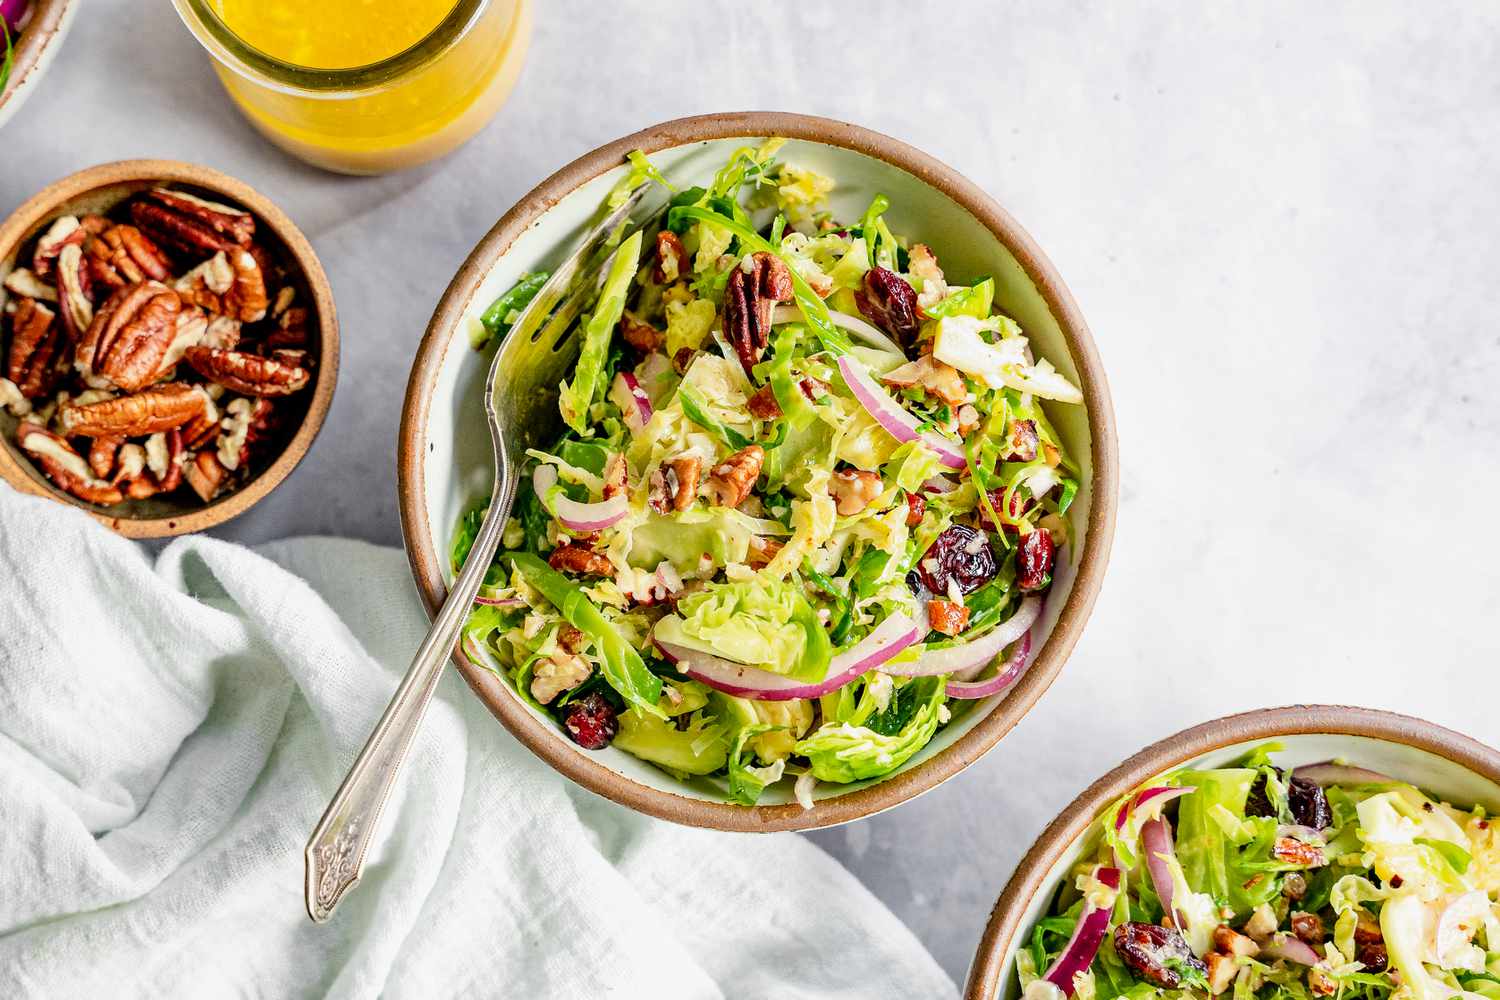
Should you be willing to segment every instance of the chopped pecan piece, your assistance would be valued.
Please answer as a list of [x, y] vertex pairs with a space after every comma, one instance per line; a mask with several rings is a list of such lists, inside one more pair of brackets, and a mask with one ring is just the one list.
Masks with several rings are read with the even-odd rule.
[[254, 254], [245, 249], [216, 254], [189, 271], [175, 282], [174, 287], [186, 303], [197, 305], [213, 313], [229, 316], [244, 322], [255, 322], [264, 318], [269, 307], [263, 271]]
[[670, 492], [672, 510], [680, 512], [688, 509], [695, 500], [701, 471], [701, 458], [696, 455], [687, 455], [674, 458], [665, 463], [667, 471], [666, 482]]
[[689, 273], [689, 258], [684, 246], [678, 236], [669, 230], [662, 230], [656, 236], [656, 262], [653, 272], [653, 278], [659, 284], [672, 284]]
[[917, 297], [917, 305], [924, 310], [947, 297], [949, 290], [945, 277], [932, 251], [924, 244], [919, 243], [912, 245], [909, 256], [909, 273], [922, 281], [922, 290]]
[[914, 527], [920, 524], [926, 512], [927, 504], [925, 497], [917, 493], [910, 492], [905, 495], [908, 508], [908, 513], [906, 519], [907, 526]]
[[181, 426], [184, 448], [190, 451], [194, 451], [206, 445], [219, 435], [220, 428], [219, 423], [221, 418], [220, 411], [212, 398], [208, 398], [203, 412]]
[[865, 273], [862, 289], [855, 292], [855, 300], [858, 309], [866, 318], [892, 336], [901, 347], [909, 348], [916, 339], [919, 327], [917, 295], [907, 281], [887, 268], [876, 266]]
[[270, 357], [200, 346], [186, 349], [184, 357], [188, 364], [202, 376], [233, 391], [252, 396], [275, 396], [291, 394], [306, 386], [311, 376], [302, 352], [277, 351]]
[[1309, 991], [1315, 996], [1332, 996], [1338, 992], [1338, 984], [1326, 970], [1315, 966], [1308, 970], [1307, 980]]
[[1324, 850], [1317, 845], [1309, 844], [1291, 837], [1281, 837], [1276, 840], [1271, 851], [1272, 856], [1279, 861], [1308, 868], [1322, 867], [1326, 862]]
[[2, 284], [6, 290], [17, 296], [53, 303], [58, 301], [56, 289], [52, 286], [41, 281], [35, 273], [26, 268], [17, 268], [6, 275]]
[[564, 623], [559, 628], [557, 635], [558, 642], [565, 651], [572, 653], [582, 653], [589, 644], [589, 639], [586, 633], [571, 624]]
[[876, 472], [861, 470], [839, 470], [832, 475], [829, 485], [829, 493], [835, 498], [838, 515], [847, 517], [860, 513], [883, 491], [883, 485], [880, 477]]
[[1225, 992], [1234, 980], [1238, 972], [1238, 963], [1233, 955], [1212, 952], [1204, 956], [1207, 973], [1208, 989], [1211, 994], [1216, 996]]
[[923, 355], [916, 360], [900, 366], [881, 377], [881, 382], [899, 388], [919, 387], [950, 406], [960, 406], [968, 396], [962, 377], [955, 368], [935, 359], [930, 355]]
[[665, 333], [646, 323], [640, 321], [628, 313], [622, 315], [619, 325], [622, 337], [627, 344], [643, 353], [650, 353], [661, 349], [665, 342]]
[[158, 188], [147, 193], [144, 199], [131, 203], [130, 212], [133, 222], [156, 240], [190, 254], [230, 251], [249, 245], [255, 229], [254, 218], [243, 211], [178, 191]]
[[82, 405], [70, 401], [59, 408], [57, 419], [59, 427], [65, 435], [94, 437], [107, 436], [133, 437], [147, 435], [177, 427], [192, 420], [206, 409], [208, 398], [200, 387], [181, 383], [165, 383], [134, 394]]
[[558, 651], [538, 661], [534, 669], [530, 686], [531, 695], [541, 704], [549, 704], [562, 693], [576, 688], [592, 674], [592, 668], [586, 660], [579, 656], [566, 652]]
[[783, 415], [775, 396], [771, 385], [767, 384], [758, 389], [748, 400], [748, 409], [752, 416], [764, 420], [777, 419]]
[[273, 349], [306, 349], [308, 345], [308, 310], [304, 307], [292, 307], [281, 313], [277, 319], [277, 327], [266, 339], [266, 346]]
[[164, 361], [177, 338], [178, 315], [181, 308], [180, 300], [166, 285], [152, 281], [127, 286], [112, 294], [94, 318], [76, 351], [75, 366], [87, 384], [94, 386], [113, 386], [128, 392], [140, 389], [154, 381], [163, 372]]
[[1029, 462], [1036, 460], [1039, 439], [1036, 422], [1032, 420], [1020, 420], [1012, 423], [1008, 429], [1006, 444], [1009, 450], [1004, 457], [1004, 461]]
[[969, 607], [943, 599], [934, 599], [927, 602], [929, 621], [932, 629], [944, 635], [957, 636], [967, 628], [970, 612]]
[[628, 488], [628, 467], [623, 453], [611, 453], [604, 467], [603, 477], [602, 499], [607, 500], [626, 492]]
[[103, 505], [119, 503], [124, 499], [122, 492], [115, 486], [94, 476], [87, 462], [61, 437], [34, 423], [25, 420], [17, 426], [16, 435], [17, 444], [32, 457], [51, 481], [62, 490], [88, 503]]
[[22, 396], [32, 398], [50, 393], [56, 374], [56, 363], [61, 345], [61, 332], [52, 310], [31, 298], [20, 298], [12, 317], [12, 331], [6, 373], [7, 378], [13, 382]]
[[111, 226], [86, 242], [84, 247], [91, 277], [101, 287], [112, 290], [146, 280], [165, 282], [171, 278], [171, 265], [163, 252], [136, 227], [128, 224], [120, 224]]
[[753, 569], [759, 569], [768, 565], [783, 548], [785, 544], [780, 540], [775, 538], [759, 536], [752, 536], [747, 555], [747, 564]]
[[57, 218], [43, 235], [39, 237], [32, 253], [32, 269], [38, 277], [45, 278], [51, 275], [54, 265], [64, 246], [83, 244], [88, 234], [75, 216], [68, 215]]
[[229, 473], [211, 450], [205, 450], [197, 453], [184, 469], [184, 477], [191, 489], [206, 503], [212, 500], [222, 487]]
[[0, 377], [0, 407], [19, 417], [23, 417], [31, 412], [31, 402], [19, 391], [14, 382], [7, 378]]
[[707, 483], [711, 505], [734, 508], [738, 507], [748, 497], [761, 470], [764, 460], [764, 450], [758, 445], [753, 444], [730, 456], [712, 470]]
[[564, 572], [593, 576], [613, 576], [614, 567], [606, 556], [582, 545], [571, 543], [567, 543], [553, 550], [548, 559], [551, 568]]
[[115, 468], [117, 455], [124, 442], [123, 437], [99, 437], [92, 440], [88, 456], [88, 464], [94, 475], [101, 479], [107, 479]]
[[1234, 956], [1253, 957], [1259, 953], [1259, 945], [1251, 938], [1234, 930], [1226, 925], [1220, 924], [1214, 930], [1212, 939], [1214, 948], [1219, 951]]
[[769, 342], [774, 309], [778, 303], [791, 300], [793, 292], [791, 274], [786, 264], [776, 255], [763, 251], [753, 254], [731, 272], [726, 288], [724, 303], [724, 331], [747, 372], [757, 363]]

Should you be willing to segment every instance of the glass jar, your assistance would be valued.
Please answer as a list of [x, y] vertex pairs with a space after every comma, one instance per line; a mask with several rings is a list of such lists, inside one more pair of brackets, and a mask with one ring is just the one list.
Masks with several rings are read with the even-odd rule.
[[[411, 47], [380, 61], [351, 68], [312, 68], [284, 61], [254, 47], [230, 30], [211, 0], [172, 0], [180, 16], [211, 56], [223, 86], [251, 123], [275, 144], [315, 166], [351, 174], [373, 174], [410, 167], [441, 157], [469, 139], [495, 115], [517, 81], [531, 35], [531, 0], [457, 0], [437, 26]], [[304, 7], [311, 17], [320, 9], [315, 2]]]

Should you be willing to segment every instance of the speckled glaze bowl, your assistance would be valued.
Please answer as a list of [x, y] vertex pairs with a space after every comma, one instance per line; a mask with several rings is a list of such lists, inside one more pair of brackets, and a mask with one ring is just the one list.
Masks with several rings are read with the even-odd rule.
[[1285, 746], [1276, 761], [1292, 767], [1339, 757], [1410, 782], [1456, 804], [1500, 810], [1500, 751], [1427, 721], [1372, 709], [1314, 705], [1255, 711], [1214, 720], [1176, 734], [1140, 751], [1086, 789], [1047, 827], [1023, 859], [994, 907], [970, 969], [965, 991], [966, 1000], [1007, 1000], [1021, 995], [1014, 964], [1016, 951], [1052, 900], [1059, 881], [1092, 844], [1087, 836], [1098, 815], [1112, 802], [1151, 779], [1186, 766], [1223, 767], [1263, 741], [1274, 740]]
[[1083, 389], [1086, 406], [1048, 410], [1070, 452], [1082, 462], [1083, 481], [1074, 509], [1081, 536], [1060, 565], [1037, 632], [1039, 651], [1029, 671], [1010, 691], [964, 711], [907, 764], [885, 778], [846, 786], [822, 784], [815, 808], [805, 811], [778, 785], [754, 808], [725, 803], [713, 782], [685, 783], [616, 748], [590, 753], [573, 744], [552, 720], [524, 705], [507, 682], [455, 652], [457, 667], [474, 691], [517, 738], [563, 773], [591, 790], [645, 813], [683, 823], [726, 830], [761, 831], [817, 828], [868, 816], [927, 791], [974, 762], [1010, 730], [1053, 681], [1080, 635], [1101, 584], [1112, 539], [1117, 488], [1116, 443], [1110, 399], [1100, 361], [1082, 316], [1054, 269], [1024, 230], [982, 190], [930, 156], [891, 138], [853, 125], [782, 112], [708, 115], [668, 122], [612, 142], [567, 165], [524, 197], [477, 246], [444, 294], [417, 353], [407, 391], [399, 444], [399, 499], [406, 547], [420, 593], [430, 610], [439, 606], [451, 577], [447, 554], [457, 519], [488, 489], [492, 470], [480, 394], [489, 358], [470, 349], [470, 334], [483, 310], [524, 272], [549, 268], [567, 254], [606, 194], [623, 174], [625, 153], [640, 148], [681, 186], [707, 182], [735, 148], [771, 135], [789, 139], [780, 156], [835, 178], [834, 210], [847, 218], [859, 215], [876, 192], [889, 195], [891, 228], [934, 245], [949, 275], [965, 281], [992, 274], [998, 283], [997, 306], [1017, 318], [1040, 352]]
[[[17, 208], [0, 226], [0, 281], [17, 266], [17, 253], [60, 214], [104, 213], [138, 192], [164, 184], [240, 206], [257, 218], [257, 238], [299, 272], [308, 297], [310, 339], [318, 362], [312, 385], [287, 400], [305, 400], [306, 411], [276, 457], [245, 484], [205, 505], [187, 490], [101, 508], [86, 503], [55, 487], [14, 442], [15, 417], [0, 410], [0, 478], [20, 491], [48, 497], [81, 508], [122, 535], [135, 538], [155, 538], [206, 530], [241, 514], [279, 485], [299, 463], [317, 436], [331, 404], [338, 373], [339, 345], [338, 323], [331, 288], [315, 252], [292, 220], [269, 200], [241, 181], [204, 166], [169, 160], [133, 160], [98, 165], [60, 179]], [[0, 309], [8, 294], [0, 288]]]
[[37, 88], [61, 49], [63, 41], [81, 5], [81, 0], [35, 0], [29, 20], [18, 38], [13, 40], [12, 68], [8, 82], [0, 93], [0, 128], [10, 119]]

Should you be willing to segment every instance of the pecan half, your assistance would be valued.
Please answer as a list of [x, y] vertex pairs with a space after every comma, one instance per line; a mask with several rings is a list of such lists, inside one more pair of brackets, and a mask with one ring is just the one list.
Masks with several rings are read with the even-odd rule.
[[186, 424], [206, 410], [208, 398], [200, 387], [181, 383], [165, 383], [134, 394], [82, 405], [70, 401], [59, 408], [57, 418], [60, 429], [66, 436], [116, 436], [133, 437], [152, 434]]
[[253, 396], [276, 396], [294, 393], [306, 386], [311, 377], [303, 352], [278, 351], [267, 357], [236, 351], [228, 351], [200, 345], [188, 348], [183, 356], [188, 364], [202, 376], [235, 392]]
[[86, 242], [84, 248], [92, 278], [100, 286], [111, 290], [144, 280], [167, 281], [171, 276], [171, 264], [161, 249], [136, 227], [128, 224], [119, 224], [111, 226]]
[[229, 316], [245, 322], [255, 322], [264, 318], [269, 307], [264, 274], [256, 256], [249, 251], [237, 249], [226, 253], [215, 254], [186, 273], [173, 284], [185, 302], [202, 307], [210, 312]]
[[626, 492], [628, 485], [628, 466], [623, 454], [617, 452], [610, 454], [603, 471], [603, 480], [602, 499], [607, 500]]
[[724, 304], [724, 329], [747, 373], [758, 362], [768, 344], [774, 309], [778, 303], [792, 300], [793, 289], [790, 271], [785, 263], [776, 255], [762, 251], [751, 255], [731, 272], [727, 283]]
[[113, 293], [95, 316], [75, 354], [75, 366], [86, 383], [92, 386], [114, 386], [129, 393], [152, 383], [161, 374], [164, 361], [176, 339], [181, 302], [173, 291], [160, 282], [148, 281], [127, 286]]
[[175, 190], [156, 188], [147, 193], [144, 199], [132, 203], [129, 211], [134, 222], [159, 242], [175, 247], [190, 254], [229, 251], [249, 245], [255, 230], [254, 218], [246, 212]]
[[223, 432], [218, 437], [216, 449], [219, 460], [227, 469], [237, 470], [247, 463], [254, 446], [270, 437], [274, 426], [273, 404], [270, 399], [240, 397], [230, 401], [225, 407], [226, 416], [220, 425]]
[[205, 450], [197, 453], [186, 466], [184, 470], [184, 477], [190, 488], [206, 503], [212, 500], [224, 485], [228, 472], [212, 451]]
[[630, 346], [644, 353], [660, 350], [665, 342], [665, 333], [644, 322], [639, 321], [628, 313], [622, 315], [619, 326], [622, 338]]
[[3, 287], [14, 295], [52, 303], [57, 303], [57, 293], [54, 287], [44, 282], [31, 270], [24, 268], [17, 268], [6, 275], [3, 281]]
[[919, 325], [917, 296], [911, 285], [897, 274], [878, 265], [865, 273], [862, 289], [855, 292], [855, 300], [858, 309], [866, 318], [889, 334], [903, 347], [909, 348], [918, 335]]
[[835, 499], [837, 512], [841, 516], [851, 516], [862, 512], [884, 490], [881, 478], [876, 472], [861, 470], [840, 470], [833, 474], [829, 483], [829, 493]]
[[94, 474], [101, 479], [107, 479], [115, 468], [117, 455], [125, 440], [120, 437], [99, 437], [92, 440], [88, 456], [88, 464]]
[[75, 216], [68, 215], [57, 218], [43, 235], [39, 237], [32, 253], [32, 270], [41, 278], [47, 278], [52, 272], [53, 266], [64, 246], [71, 245], [81, 245], [88, 235]]
[[710, 502], [713, 506], [737, 507], [748, 497], [761, 470], [764, 460], [764, 450], [758, 445], [753, 444], [730, 456], [712, 470], [707, 483]]
[[557, 548], [549, 555], [548, 562], [552, 568], [564, 572], [595, 576], [613, 576], [614, 568], [607, 557], [582, 545], [568, 543]]
[[662, 230], [656, 236], [656, 262], [653, 272], [653, 278], [659, 284], [672, 284], [690, 272], [689, 257], [679, 237], [669, 230]]
[[22, 396], [30, 398], [46, 395], [50, 392], [56, 376], [56, 362], [61, 343], [61, 331], [54, 312], [46, 306], [30, 298], [20, 298], [11, 319], [11, 339], [5, 376], [14, 383]]
[[46, 476], [59, 488], [85, 502], [101, 505], [120, 503], [124, 497], [119, 488], [94, 476], [87, 462], [61, 437], [34, 423], [23, 421], [16, 429], [16, 443], [39, 465]]
[[970, 608], [944, 599], [934, 599], [927, 602], [929, 621], [932, 629], [944, 635], [957, 636], [967, 627], [970, 614]]
[[672, 510], [680, 512], [689, 509], [696, 497], [701, 467], [701, 458], [696, 455], [686, 455], [671, 459], [666, 464], [667, 470], [667, 483], [670, 489]]
[[56, 262], [59, 309], [63, 322], [63, 328], [71, 342], [77, 342], [92, 323], [94, 316], [90, 277], [83, 265], [82, 252], [78, 244], [67, 244], [61, 250]]

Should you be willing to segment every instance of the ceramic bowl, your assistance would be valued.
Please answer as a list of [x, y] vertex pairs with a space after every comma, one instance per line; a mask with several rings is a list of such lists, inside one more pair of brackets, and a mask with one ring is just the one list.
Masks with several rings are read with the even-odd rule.
[[880, 780], [847, 786], [821, 784], [815, 808], [805, 811], [790, 798], [788, 782], [767, 791], [760, 805], [749, 808], [722, 802], [723, 789], [712, 782], [684, 783], [621, 751], [587, 752], [570, 742], [555, 723], [523, 704], [506, 682], [455, 652], [456, 665], [475, 692], [522, 742], [568, 776], [595, 792], [654, 816], [717, 829], [762, 831], [817, 828], [869, 815], [929, 790], [980, 757], [1012, 727], [1051, 683], [1078, 639], [1101, 583], [1112, 537], [1116, 496], [1116, 444], [1109, 394], [1092, 338], [1061, 279], [1030, 237], [985, 192], [927, 154], [870, 130], [823, 119], [780, 113], [711, 115], [669, 122], [610, 143], [567, 165], [524, 197], [477, 246], [444, 294], [417, 353], [407, 392], [399, 445], [399, 493], [405, 543], [420, 592], [430, 610], [439, 606], [451, 577], [447, 556], [457, 519], [489, 489], [492, 469], [480, 393], [489, 358], [470, 349], [470, 333], [485, 307], [527, 271], [550, 267], [567, 254], [610, 188], [623, 175], [626, 152], [640, 148], [682, 186], [707, 182], [735, 148], [767, 136], [789, 139], [780, 156], [836, 178], [835, 213], [855, 218], [880, 191], [890, 196], [892, 229], [935, 245], [948, 274], [964, 281], [993, 274], [999, 289], [997, 305], [1019, 321], [1039, 351], [1083, 389], [1087, 405], [1050, 411], [1067, 446], [1083, 465], [1083, 483], [1075, 508], [1080, 536], [1057, 573], [1038, 632], [1039, 652], [1029, 672], [1006, 695], [974, 704], [902, 768]]
[[14, 43], [10, 76], [0, 96], [0, 128], [4, 125], [37, 88], [42, 78], [56, 57], [80, 5], [79, 0], [36, 0], [26, 26]]
[[1482, 805], [1492, 811], [1500, 809], [1500, 751], [1426, 721], [1371, 709], [1334, 706], [1292, 706], [1225, 717], [1181, 732], [1142, 750], [1089, 787], [1048, 826], [1022, 860], [992, 912], [969, 973], [965, 994], [966, 1000], [997, 1000], [1021, 996], [1015, 970], [1015, 953], [1050, 902], [1061, 879], [1092, 844], [1088, 835], [1098, 815], [1112, 802], [1151, 779], [1185, 766], [1223, 767], [1263, 741], [1274, 740], [1286, 748], [1275, 756], [1278, 764], [1293, 767], [1339, 757], [1410, 782], [1460, 806]]
[[[57, 499], [85, 510], [124, 536], [139, 538], [162, 537], [209, 529], [244, 512], [286, 478], [306, 454], [326, 418], [337, 379], [339, 348], [338, 325], [331, 289], [317, 256], [303, 234], [281, 210], [245, 183], [206, 167], [169, 160], [133, 160], [94, 166], [59, 180], [19, 207], [0, 226], [0, 281], [17, 266], [17, 253], [59, 215], [107, 212], [118, 203], [145, 189], [164, 184], [243, 207], [257, 218], [257, 239], [301, 274], [302, 304], [309, 307], [309, 329], [317, 364], [312, 385], [286, 400], [306, 408], [296, 429], [286, 439], [278, 456], [245, 484], [205, 505], [187, 490], [104, 508], [89, 505], [55, 488], [13, 441], [16, 418], [0, 410], [0, 477], [18, 490]], [[0, 288], [0, 307], [8, 293]]]

